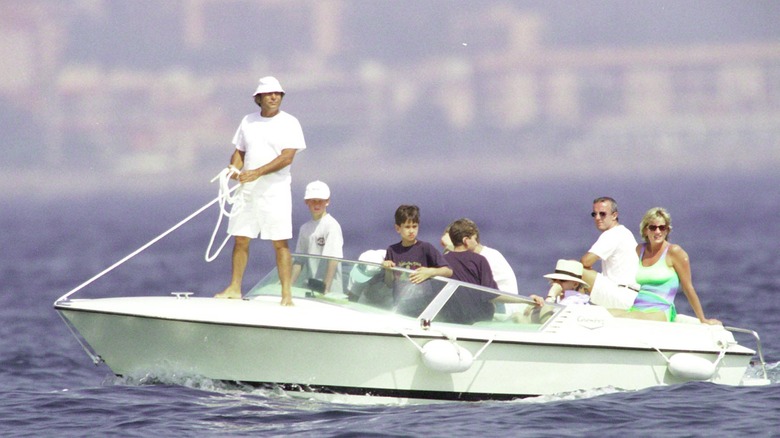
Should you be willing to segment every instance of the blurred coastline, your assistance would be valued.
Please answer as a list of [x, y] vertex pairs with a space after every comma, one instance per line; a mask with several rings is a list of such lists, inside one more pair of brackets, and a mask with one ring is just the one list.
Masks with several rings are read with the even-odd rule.
[[301, 120], [309, 148], [294, 162], [294, 178], [388, 186], [403, 180], [412, 184], [465, 177], [481, 183], [550, 180], [563, 174], [587, 180], [595, 174], [619, 177], [752, 175], [771, 172], [780, 165], [780, 30], [771, 19], [780, 15], [780, 4], [769, 1], [741, 3], [711, 0], [703, 10], [697, 2], [651, 1], [647, 2], [429, 1], [362, 2], [353, 0], [232, 2], [220, 0], [159, 2], [11, 0], [0, 3], [0, 53], [5, 61], [0, 77], [0, 128], [5, 159], [0, 164], [0, 191], [40, 196], [117, 191], [187, 190], [207, 182], [229, 161], [231, 138], [243, 114], [256, 110], [249, 95], [259, 75], [277, 74], [288, 91], [283, 108]]

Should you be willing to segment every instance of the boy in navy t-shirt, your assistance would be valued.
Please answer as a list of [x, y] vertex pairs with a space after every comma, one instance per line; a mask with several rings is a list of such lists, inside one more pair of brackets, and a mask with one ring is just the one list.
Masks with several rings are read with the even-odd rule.
[[[478, 231], [473, 222], [467, 219], [458, 219], [449, 226], [449, 236], [455, 248], [451, 251], [447, 252], [444, 256], [453, 272], [452, 279], [496, 289], [497, 285], [494, 279], [490, 265], [485, 257], [468, 249], [477, 245]], [[497, 297], [489, 293], [459, 288], [442, 309], [442, 318], [449, 322], [471, 324], [477, 321], [490, 320], [493, 316], [495, 307], [492, 301]]]
[[410, 274], [386, 270], [386, 281], [393, 284], [394, 299], [399, 312], [407, 315], [416, 316], [423, 310], [432, 297], [430, 288], [415, 287], [427, 279], [436, 276], [450, 277], [452, 272], [442, 254], [431, 244], [417, 239], [420, 221], [419, 208], [414, 205], [400, 205], [395, 213], [395, 229], [401, 237], [401, 241], [388, 247], [382, 267], [389, 268], [398, 267], [413, 270]]

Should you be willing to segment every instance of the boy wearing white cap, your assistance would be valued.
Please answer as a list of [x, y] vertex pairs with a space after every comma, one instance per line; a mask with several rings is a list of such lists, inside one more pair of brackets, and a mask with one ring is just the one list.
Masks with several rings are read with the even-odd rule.
[[[327, 212], [331, 194], [328, 185], [318, 180], [308, 184], [305, 191], [304, 200], [309, 209], [312, 219], [300, 227], [295, 253], [321, 255], [330, 257], [343, 258], [343, 237], [341, 227], [337, 220]], [[325, 263], [316, 259], [309, 259], [307, 268], [309, 278], [322, 281], [324, 285], [323, 292], [338, 295], [343, 294], [343, 289], [340, 263], [336, 261], [329, 261]], [[303, 268], [302, 264], [294, 261], [292, 271], [293, 283], [298, 278]]]
[[287, 241], [292, 237], [292, 211], [290, 166], [297, 151], [307, 148], [299, 121], [293, 116], [280, 109], [285, 92], [276, 78], [268, 76], [261, 78], [253, 96], [254, 102], [260, 107], [260, 111], [246, 115], [242, 120], [232, 141], [235, 147], [229, 164], [240, 171], [234, 178], [242, 184], [241, 193], [244, 202], [240, 210], [232, 213], [227, 232], [234, 237], [231, 281], [228, 287], [215, 297], [222, 298], [241, 298], [241, 287], [244, 273], [248, 260], [250, 240], [256, 238], [272, 241], [281, 285], [281, 305], [292, 305], [291, 282], [292, 265]]

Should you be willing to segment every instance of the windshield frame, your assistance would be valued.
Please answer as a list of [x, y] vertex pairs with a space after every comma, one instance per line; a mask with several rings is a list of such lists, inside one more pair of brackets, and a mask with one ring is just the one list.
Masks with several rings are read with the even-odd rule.
[[[489, 294], [494, 297], [491, 301], [505, 303], [505, 307], [516, 306], [528, 317], [519, 324], [530, 324], [540, 329], [558, 314], [562, 306], [552, 303], [547, 303], [540, 307], [529, 297], [505, 292], [495, 289], [444, 277], [433, 277], [417, 285], [407, 284], [414, 289], [422, 285], [431, 297], [417, 310], [407, 313], [400, 312], [395, 301], [393, 307], [387, 307], [387, 299], [382, 306], [364, 302], [360, 297], [356, 298], [351, 295], [355, 285], [354, 280], [370, 278], [364, 273], [372, 273], [369, 281], [374, 281], [386, 293], [394, 292], [393, 286], [387, 285], [386, 280], [377, 277], [387, 275], [388, 270], [395, 280], [406, 278], [415, 271], [403, 268], [384, 268], [381, 264], [363, 261], [357, 261], [333, 257], [297, 253], [292, 254], [293, 264], [301, 265], [301, 272], [293, 285], [293, 299], [308, 299], [323, 300], [331, 304], [349, 307], [356, 310], [395, 314], [416, 319], [423, 328], [428, 328], [432, 323], [451, 323], [463, 325], [486, 325], [513, 317], [519, 319], [515, 314], [508, 311], [502, 314], [495, 312], [493, 320], [474, 323], [465, 323], [446, 321], [442, 312], [456, 293]], [[329, 294], [317, 290], [320, 283], [307, 278], [310, 274], [308, 266], [319, 261], [337, 261], [343, 274], [342, 278], [344, 294]], [[251, 300], [270, 295], [279, 295], [280, 285], [276, 267], [275, 267], [244, 295], [244, 299]], [[364, 275], [352, 275], [355, 269]], [[384, 285], [379, 284], [384, 281]]]

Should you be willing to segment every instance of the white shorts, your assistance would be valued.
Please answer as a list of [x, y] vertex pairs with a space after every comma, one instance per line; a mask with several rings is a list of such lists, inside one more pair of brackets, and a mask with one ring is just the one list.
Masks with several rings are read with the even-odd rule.
[[287, 192], [279, 193], [272, 195], [252, 196], [246, 193], [243, 206], [235, 215], [230, 217], [227, 231], [228, 235], [254, 238], [259, 237], [264, 240], [288, 240], [292, 238], [292, 207], [291, 194]]
[[624, 285], [619, 285], [610, 279], [598, 272], [594, 284], [590, 294], [590, 302], [609, 309], [616, 309], [627, 310], [632, 307], [637, 296], [638, 292]]

